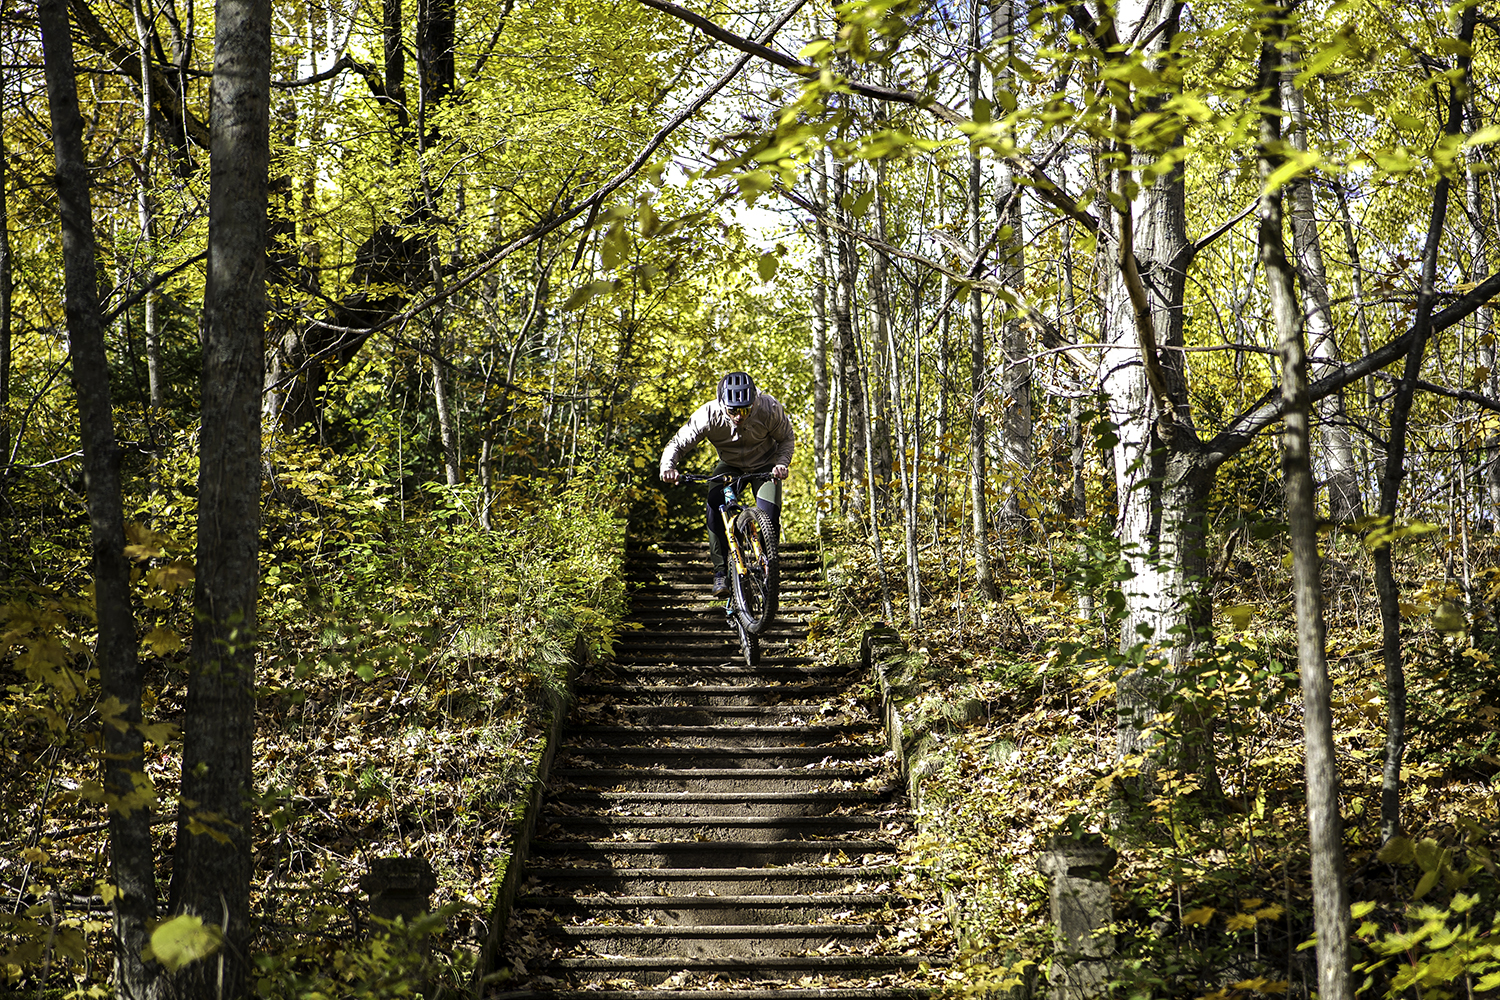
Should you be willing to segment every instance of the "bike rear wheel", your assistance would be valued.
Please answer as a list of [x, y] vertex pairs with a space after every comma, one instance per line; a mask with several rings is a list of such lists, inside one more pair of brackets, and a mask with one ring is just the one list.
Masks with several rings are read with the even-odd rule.
[[735, 540], [745, 561], [746, 573], [732, 572], [732, 584], [736, 609], [745, 628], [750, 634], [757, 634], [764, 630], [774, 618], [777, 611], [779, 592], [779, 565], [775, 526], [770, 516], [756, 507], [741, 512], [734, 522]]

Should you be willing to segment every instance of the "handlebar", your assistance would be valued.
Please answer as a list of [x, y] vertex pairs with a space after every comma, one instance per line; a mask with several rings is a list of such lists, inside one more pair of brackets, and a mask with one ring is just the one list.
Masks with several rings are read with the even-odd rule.
[[746, 484], [771, 481], [774, 477], [771, 471], [767, 470], [762, 472], [746, 473], [736, 476], [726, 473], [714, 475], [707, 475], [684, 472], [679, 472], [678, 483], [703, 483], [707, 484], [726, 483], [733, 483], [737, 489], [742, 487]]

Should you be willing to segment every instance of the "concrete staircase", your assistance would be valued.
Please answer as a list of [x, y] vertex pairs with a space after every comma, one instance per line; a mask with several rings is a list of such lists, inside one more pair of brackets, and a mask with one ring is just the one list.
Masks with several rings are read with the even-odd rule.
[[512, 912], [505, 949], [513, 975], [492, 992], [507, 998], [586, 996], [600, 1000], [670, 997], [678, 992], [727, 991], [742, 999], [806, 997], [810, 1000], [883, 1000], [928, 995], [947, 956], [912, 952], [898, 929], [917, 909], [903, 893], [896, 843], [910, 828], [905, 802], [877, 724], [854, 692], [863, 678], [811, 662], [802, 652], [808, 618], [821, 594], [814, 551], [798, 545], [782, 547], [782, 607], [753, 667], [746, 664], [720, 602], [710, 601], [706, 545], [655, 545], [628, 554], [634, 614], [610, 661], [579, 680], [578, 702], [554, 764], [523, 887]]

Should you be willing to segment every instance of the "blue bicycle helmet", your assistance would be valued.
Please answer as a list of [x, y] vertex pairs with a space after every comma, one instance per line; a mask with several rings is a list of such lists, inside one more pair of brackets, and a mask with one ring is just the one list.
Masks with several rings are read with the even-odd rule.
[[758, 395], [757, 389], [752, 378], [744, 372], [731, 372], [722, 378], [718, 387], [718, 400], [725, 408], [747, 408], [753, 405]]

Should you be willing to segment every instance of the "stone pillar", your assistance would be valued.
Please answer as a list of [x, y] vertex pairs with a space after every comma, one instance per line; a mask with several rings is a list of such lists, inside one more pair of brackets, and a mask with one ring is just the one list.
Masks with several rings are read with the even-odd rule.
[[1055, 957], [1048, 972], [1049, 1000], [1093, 1000], [1106, 994], [1110, 971], [1109, 959], [1114, 953], [1114, 937], [1107, 929], [1113, 918], [1108, 877], [1117, 860], [1117, 853], [1107, 845], [1082, 843], [1068, 838], [1054, 839], [1038, 862], [1038, 869], [1050, 879], [1051, 918], [1055, 936]]
[[437, 885], [435, 874], [426, 858], [391, 857], [372, 860], [369, 873], [360, 879], [360, 886], [370, 895], [370, 909], [373, 916], [389, 920], [399, 917], [408, 923], [430, 909], [430, 898]]

